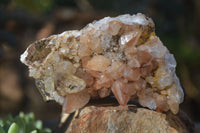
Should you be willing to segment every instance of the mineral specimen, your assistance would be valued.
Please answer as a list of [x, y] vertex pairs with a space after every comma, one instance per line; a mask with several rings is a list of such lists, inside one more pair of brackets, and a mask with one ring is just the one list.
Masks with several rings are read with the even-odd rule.
[[87, 25], [86, 27], [79, 31], [68, 31], [39, 40], [29, 46], [25, 52], [21, 56], [21, 61], [29, 67], [29, 76], [30, 76], [36, 79], [36, 84], [46, 100], [54, 100], [63, 105], [63, 112], [70, 113], [86, 105], [91, 98], [103, 98], [113, 94], [121, 105], [126, 105], [129, 100], [132, 99], [138, 101], [141, 105], [157, 111], [167, 111], [170, 109], [175, 115], [179, 109], [179, 105], [183, 100], [184, 94], [179, 81], [175, 73], [176, 62], [173, 56], [162, 43], [158, 37], [154, 34], [154, 24], [151, 19], [141, 14], [134, 15], [122, 15], [114, 18], [108, 17], [105, 18]]

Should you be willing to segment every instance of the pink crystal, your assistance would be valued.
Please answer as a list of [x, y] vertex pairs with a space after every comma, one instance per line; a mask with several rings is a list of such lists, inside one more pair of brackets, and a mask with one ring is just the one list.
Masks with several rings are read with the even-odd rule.
[[68, 95], [65, 96], [65, 99], [63, 105], [63, 112], [70, 113], [68, 112], [73, 112], [80, 108], [84, 107], [86, 103], [87, 104], [89, 101], [90, 97], [87, 93], [81, 92], [77, 93], [75, 93]]
[[183, 100], [184, 95], [178, 78], [175, 73], [176, 62], [173, 56], [162, 43], [158, 37], [154, 34], [154, 24], [151, 19], [141, 14], [135, 15], [123, 15], [113, 18], [107, 17], [87, 25], [86, 27], [79, 31], [66, 31], [61, 34], [42, 39], [30, 45], [21, 57], [21, 61], [29, 67], [29, 75], [37, 80], [37, 85], [46, 99], [48, 100], [53, 99], [63, 105], [63, 112], [70, 113], [85, 106], [91, 98], [103, 98], [114, 94], [120, 105], [126, 105], [129, 100], [132, 99], [137, 100], [141, 105], [157, 111], [166, 111], [170, 110], [176, 114], [179, 109], [179, 105]]

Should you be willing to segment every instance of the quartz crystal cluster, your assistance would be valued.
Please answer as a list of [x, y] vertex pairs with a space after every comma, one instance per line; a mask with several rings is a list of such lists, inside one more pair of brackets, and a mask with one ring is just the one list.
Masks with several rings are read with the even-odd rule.
[[120, 105], [126, 105], [131, 99], [139, 102], [142, 106], [147, 107], [153, 110], [161, 111], [166, 111], [171, 110], [175, 115], [179, 109], [179, 105], [183, 100], [184, 94], [178, 78], [175, 73], [176, 62], [173, 56], [154, 33], [154, 24], [151, 19], [141, 14], [134, 15], [123, 15], [113, 18], [107, 17], [89, 24], [81, 30], [66, 31], [61, 34], [48, 37], [35, 42], [29, 46], [25, 52], [21, 56], [21, 61], [29, 67], [29, 76], [33, 77], [36, 80], [36, 84], [46, 100], [54, 100], [63, 105], [63, 112], [70, 113], [85, 106], [91, 98], [103, 98], [114, 95]]

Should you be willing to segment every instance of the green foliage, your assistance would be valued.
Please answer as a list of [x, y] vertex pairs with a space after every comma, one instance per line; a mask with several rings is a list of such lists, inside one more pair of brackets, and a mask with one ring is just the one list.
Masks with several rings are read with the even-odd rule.
[[21, 112], [19, 115], [14, 118], [10, 115], [8, 115], [5, 119], [1, 119], [0, 117], [0, 133], [51, 133], [51, 130], [47, 128], [43, 128], [42, 121], [40, 120], [35, 120], [35, 117], [33, 113], [25, 114]]
[[51, 10], [52, 6], [53, 6], [54, 2], [53, 0], [30, 0], [32, 1], [26, 0], [17, 0], [13, 1], [13, 2], [16, 7], [20, 7], [20, 8], [24, 9], [33, 13], [44, 13], [50, 10]]

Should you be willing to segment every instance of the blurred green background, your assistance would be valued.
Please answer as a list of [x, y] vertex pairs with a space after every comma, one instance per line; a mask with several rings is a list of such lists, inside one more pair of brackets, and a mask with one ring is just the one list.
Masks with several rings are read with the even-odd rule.
[[19, 113], [19, 111], [29, 112], [31, 111], [35, 113], [37, 118], [47, 121], [52, 121], [60, 119], [61, 107], [54, 102], [45, 103], [34, 84], [34, 80], [28, 77], [28, 68], [19, 61], [20, 56], [28, 45], [36, 40], [49, 36], [53, 34], [57, 34], [67, 30], [76, 29], [80, 29], [90, 22], [100, 19], [106, 16], [115, 16], [128, 13], [133, 14], [140, 12], [150, 17], [154, 20], [156, 27], [156, 33], [167, 47], [174, 54], [178, 64], [177, 69], [177, 73], [180, 78], [182, 85], [185, 89], [186, 95], [184, 103], [181, 105], [181, 109], [185, 111], [192, 120], [196, 122], [200, 121], [200, 0], [117, 0], [31, 0], [1, 0], [0, 3], [0, 117], [4, 117], [9, 113], [15, 115]]

